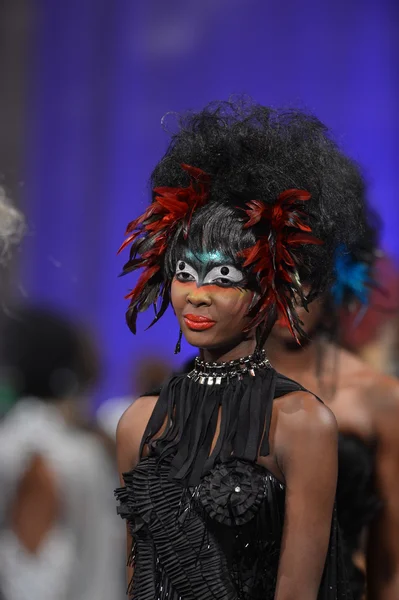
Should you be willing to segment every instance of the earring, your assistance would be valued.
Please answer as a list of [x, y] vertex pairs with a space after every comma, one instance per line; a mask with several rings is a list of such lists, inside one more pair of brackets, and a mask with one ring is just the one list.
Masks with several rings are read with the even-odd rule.
[[260, 324], [256, 327], [255, 334], [255, 338], [256, 342], [255, 353], [259, 353], [263, 348], [262, 346], [263, 336], [263, 328]]
[[180, 353], [181, 347], [182, 334], [182, 330], [180, 329], [178, 340], [174, 351], [174, 354], [176, 354]]

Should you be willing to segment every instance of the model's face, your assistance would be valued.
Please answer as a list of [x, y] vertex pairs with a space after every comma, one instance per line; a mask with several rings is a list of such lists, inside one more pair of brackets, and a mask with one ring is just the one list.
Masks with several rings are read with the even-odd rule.
[[218, 252], [203, 253], [199, 255], [195, 255], [187, 250], [177, 262], [175, 275], [171, 287], [171, 298], [173, 307], [186, 340], [193, 346], [206, 349], [212, 349], [232, 347], [251, 336], [251, 332], [244, 334], [244, 329], [248, 326], [250, 319], [248, 312], [251, 306], [254, 292], [247, 289], [248, 282], [244, 273], [240, 268]]

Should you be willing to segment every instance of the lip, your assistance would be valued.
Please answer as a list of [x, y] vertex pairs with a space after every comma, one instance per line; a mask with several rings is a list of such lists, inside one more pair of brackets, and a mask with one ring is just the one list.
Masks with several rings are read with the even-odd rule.
[[183, 316], [185, 322], [189, 329], [197, 331], [201, 331], [209, 329], [215, 325], [215, 321], [214, 321], [203, 315], [198, 315], [188, 314]]

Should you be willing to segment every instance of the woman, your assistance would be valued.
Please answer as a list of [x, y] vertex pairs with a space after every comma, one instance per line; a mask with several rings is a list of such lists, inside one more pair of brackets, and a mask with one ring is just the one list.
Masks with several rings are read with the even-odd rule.
[[[277, 370], [295, 379], [321, 397], [332, 410], [337, 420], [339, 429], [339, 454], [338, 517], [343, 533], [346, 549], [352, 560], [350, 575], [355, 598], [362, 598], [367, 578], [367, 599], [393, 600], [399, 597], [399, 493], [397, 484], [399, 464], [399, 384], [395, 379], [382, 374], [339, 345], [340, 327], [339, 315], [352, 309], [352, 330], [360, 320], [370, 302], [373, 265], [376, 246], [376, 232], [368, 226], [368, 235], [359, 240], [344, 256], [337, 257], [336, 281], [331, 294], [326, 294], [310, 305], [308, 313], [297, 308], [309, 336], [308, 343], [300, 348], [293, 346], [280, 323], [276, 324], [266, 344], [268, 356]], [[365, 217], [365, 211], [359, 213], [359, 218]], [[345, 336], [350, 338], [350, 331], [345, 330]]]
[[[356, 190], [345, 187], [345, 176], [353, 167], [330, 139], [327, 129], [316, 119], [297, 111], [281, 112], [256, 105], [220, 103], [182, 119], [181, 128], [152, 174], [153, 202], [139, 218], [129, 224], [125, 246], [131, 244], [130, 258], [123, 269], [126, 274], [143, 267], [143, 273], [131, 293], [127, 321], [135, 333], [137, 314], [155, 304], [157, 322], [171, 302], [180, 326], [179, 347], [181, 335], [201, 353], [191, 374], [172, 377], [157, 394], [138, 399], [123, 415], [117, 431], [118, 459], [122, 486], [117, 492], [121, 515], [128, 520], [129, 565], [133, 575], [129, 591], [134, 599], [221, 599], [330, 600], [351, 598], [342, 560], [340, 539], [334, 507], [337, 472], [337, 425], [330, 410], [302, 387], [275, 372], [261, 349], [280, 310], [292, 335], [299, 340], [303, 334], [294, 304], [317, 297], [333, 280], [333, 252], [339, 243], [349, 244], [358, 231], [356, 214], [359, 206]], [[300, 279], [312, 282], [306, 297]]]
[[97, 358], [92, 343], [79, 326], [57, 312], [33, 306], [14, 308], [4, 325], [5, 366], [17, 400], [0, 422], [0, 479], [2, 491], [0, 506], [0, 585], [5, 600], [20, 600], [28, 594], [31, 600], [61, 599], [96, 600], [121, 597], [120, 575], [123, 559], [116, 550], [122, 542], [110, 506], [113, 500], [110, 490], [113, 479], [112, 463], [99, 439], [81, 426], [84, 398], [97, 374]]
[[0, 263], [3, 267], [8, 265], [11, 258], [12, 250], [19, 244], [23, 237], [26, 228], [25, 219], [23, 215], [11, 202], [7, 197], [4, 188], [0, 186]]

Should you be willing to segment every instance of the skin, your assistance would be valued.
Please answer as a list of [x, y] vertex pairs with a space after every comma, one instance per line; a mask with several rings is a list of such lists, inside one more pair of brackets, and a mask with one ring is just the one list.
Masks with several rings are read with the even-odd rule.
[[[378, 372], [350, 352], [317, 339], [301, 349], [294, 349], [289, 333], [277, 324], [266, 345], [267, 355], [276, 370], [295, 380], [321, 397], [333, 412], [341, 432], [357, 436], [366, 443], [372, 443], [377, 439], [376, 462], [376, 483], [383, 507], [368, 532], [366, 549], [368, 600], [397, 600], [399, 594], [399, 381]], [[299, 308], [300, 315], [307, 331], [314, 331], [323, 315], [323, 299], [311, 303], [309, 313]], [[322, 377], [317, 377], [317, 368], [320, 352], [324, 355]]]
[[56, 486], [54, 475], [42, 456], [37, 455], [33, 457], [20, 482], [11, 509], [10, 521], [12, 530], [25, 550], [32, 554], [39, 553], [43, 543], [56, 522], [59, 514], [61, 501]]
[[[39, 454], [35, 454], [27, 466], [17, 487], [10, 509], [10, 525], [12, 530], [23, 548], [31, 554], [39, 554], [47, 537], [61, 516], [62, 510], [62, 501], [57, 486], [55, 474], [46, 458]], [[67, 423], [76, 426], [81, 426], [81, 420], [76, 399], [67, 398], [53, 401], [57, 406], [59, 411]]]
[[[275, 600], [316, 600], [328, 547], [337, 475], [337, 424], [331, 411], [307, 392], [294, 392], [274, 401], [270, 433], [270, 456], [258, 458], [258, 463], [267, 469], [286, 485], [285, 521], [279, 566]], [[245, 288], [245, 277], [233, 283], [224, 281], [220, 270], [222, 266], [234, 267], [230, 264], [220, 263], [218, 272], [213, 271], [213, 277], [208, 277], [215, 264], [198, 265], [190, 264], [191, 270], [178, 268], [172, 283], [171, 297], [175, 313], [187, 341], [200, 349], [201, 356], [208, 361], [224, 361], [239, 358], [253, 352], [256, 344], [254, 330], [243, 333], [248, 324], [247, 313], [253, 299], [253, 293]], [[158, 398], [154, 396], [140, 398], [129, 407], [120, 420], [117, 432], [117, 448], [118, 466], [122, 485], [124, 485], [122, 474], [134, 468], [140, 460], [139, 447], [145, 429]], [[184, 319], [185, 314], [205, 315], [215, 322], [213, 327], [204, 331], [192, 331]], [[132, 541], [128, 534], [128, 553], [131, 547]], [[218, 430], [217, 426], [213, 444], [217, 442]], [[128, 568], [128, 579], [132, 578], [132, 570]], [[187, 257], [182, 257], [182, 262], [188, 262]], [[188, 272], [190, 276], [178, 274]], [[144, 448], [145, 455], [149, 448]]]

